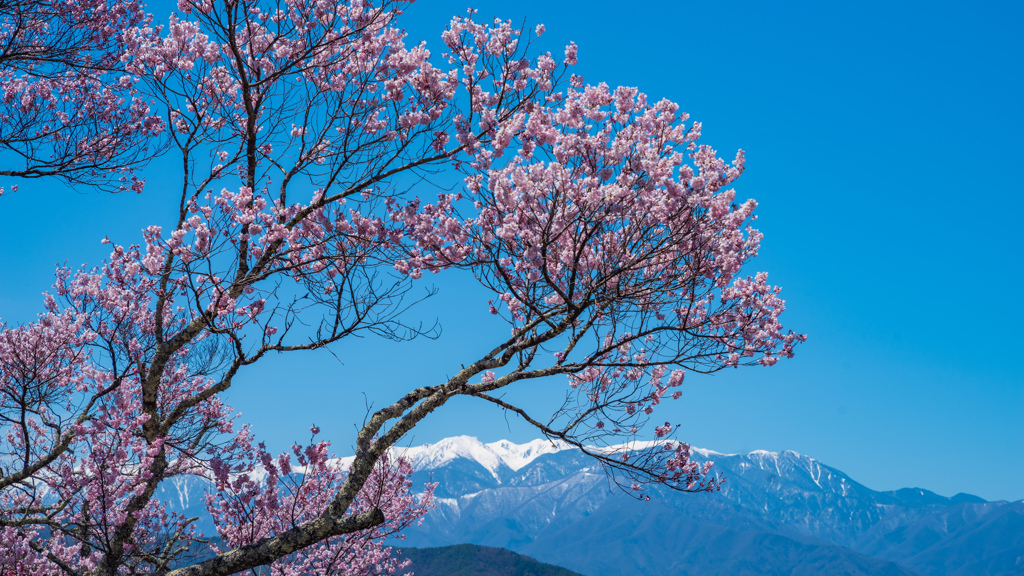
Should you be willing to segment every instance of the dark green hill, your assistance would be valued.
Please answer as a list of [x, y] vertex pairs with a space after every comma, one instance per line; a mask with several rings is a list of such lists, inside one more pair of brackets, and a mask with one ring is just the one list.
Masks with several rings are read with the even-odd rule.
[[417, 576], [582, 576], [577, 573], [555, 565], [545, 564], [505, 549], [467, 544], [460, 544], [451, 546], [431, 548], [400, 548], [401, 556], [413, 562], [409, 569]]

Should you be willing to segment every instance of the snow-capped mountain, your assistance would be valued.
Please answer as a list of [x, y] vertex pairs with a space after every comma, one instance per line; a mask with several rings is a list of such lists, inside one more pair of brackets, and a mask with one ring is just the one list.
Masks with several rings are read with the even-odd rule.
[[[714, 460], [714, 470], [728, 479], [721, 492], [710, 494], [681, 494], [662, 489], [651, 491], [651, 502], [639, 501], [617, 489], [597, 463], [567, 445], [546, 440], [517, 444], [505, 440], [486, 444], [466, 435], [423, 446], [395, 449], [395, 453], [412, 461], [414, 488], [432, 480], [440, 483], [435, 493], [437, 506], [420, 526], [409, 531], [405, 545], [419, 547], [469, 543], [506, 548], [589, 576], [704, 573], [715, 574], [814, 574], [975, 575], [1024, 574], [1024, 502], [990, 502], [962, 493], [949, 499], [919, 488], [880, 493], [864, 487], [843, 473], [812, 458], [791, 451], [726, 454], [696, 448], [691, 451], [697, 461]], [[164, 498], [192, 511], [201, 506], [201, 479], [167, 486]]]
[[414, 449], [415, 481], [439, 481], [437, 508], [408, 537], [409, 546], [436, 546], [462, 542], [503, 547], [591, 576], [627, 574], [740, 573], [955, 574], [1024, 574], [1024, 503], [989, 502], [963, 493], [949, 499], [919, 488], [877, 493], [814, 458], [790, 451], [729, 454], [694, 448], [691, 453], [697, 461], [714, 460], [714, 470], [728, 479], [719, 494], [684, 494], [655, 489], [650, 502], [640, 502], [618, 490], [597, 463], [563, 444], [536, 441], [521, 445], [505, 441], [488, 445], [466, 436]]
[[416, 447], [399, 448], [394, 451], [410, 461], [414, 470], [435, 470], [443, 467], [458, 459], [466, 459], [474, 461], [490, 472], [496, 480], [501, 480], [504, 471], [517, 471], [544, 455], [570, 449], [568, 444], [540, 438], [524, 444], [516, 444], [506, 440], [484, 444], [474, 437], [466, 436], [459, 436], [442, 440], [438, 443]]

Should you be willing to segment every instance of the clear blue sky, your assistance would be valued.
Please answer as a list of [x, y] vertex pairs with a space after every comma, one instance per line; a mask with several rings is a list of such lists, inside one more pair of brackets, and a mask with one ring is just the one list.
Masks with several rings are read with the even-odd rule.
[[[918, 485], [946, 495], [965, 491], [991, 499], [1024, 499], [1024, 392], [1019, 335], [1024, 324], [1022, 235], [1024, 99], [1024, 10], [1018, 2], [807, 2], [572, 1], [422, 0], [408, 9], [405, 24], [413, 39], [425, 39], [440, 53], [439, 34], [450, 16], [472, 5], [486, 18], [496, 16], [548, 27], [540, 48], [558, 51], [571, 39], [580, 46], [580, 72], [591, 82], [638, 86], [654, 98], [672, 98], [704, 125], [704, 141], [730, 157], [740, 146], [747, 151], [747, 171], [736, 184], [739, 198], [756, 197], [765, 241], [751, 270], [767, 270], [787, 300], [786, 325], [811, 336], [795, 357], [770, 369], [750, 368], [688, 379], [683, 398], [666, 411], [667, 419], [683, 424], [682, 439], [721, 452], [791, 449], [817, 458], [876, 490]], [[445, 332], [439, 341], [394, 345], [366, 339], [343, 344], [330, 354], [285, 358], [240, 379], [229, 399], [275, 448], [305, 437], [307, 426], [315, 421], [345, 454], [369, 401], [380, 405], [412, 386], [435, 383], [483, 353], [481, 343], [505, 330], [488, 322], [485, 296], [459, 276], [445, 277], [439, 296], [418, 312], [425, 319], [440, 318]], [[98, 242], [106, 234], [119, 243], [137, 243], [142, 226], [168, 218], [166, 163], [154, 166], [145, 195], [77, 194], [48, 183], [35, 183], [0, 201], [0, 317], [12, 322], [31, 321], [57, 261], [98, 263], [106, 253]], [[480, 403], [460, 401], [437, 412], [414, 432], [416, 445], [456, 434], [524, 441], [537, 434]], [[513, 396], [539, 410], [555, 406], [565, 385], [559, 380], [529, 384]]]

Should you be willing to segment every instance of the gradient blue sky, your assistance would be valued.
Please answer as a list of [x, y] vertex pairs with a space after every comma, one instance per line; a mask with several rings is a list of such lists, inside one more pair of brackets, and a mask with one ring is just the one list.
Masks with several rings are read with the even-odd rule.
[[[1024, 263], [1021, 225], [1024, 79], [1024, 9], [1019, 2], [807, 2], [573, 1], [422, 0], [407, 10], [405, 25], [412, 39], [424, 39], [440, 53], [439, 34], [450, 16], [472, 5], [486, 18], [496, 16], [548, 27], [539, 48], [558, 52], [571, 39], [580, 46], [578, 71], [590, 82], [638, 86], [656, 100], [667, 96], [704, 124], [704, 141], [730, 158], [738, 147], [747, 151], [747, 171], [736, 185], [739, 198], [756, 197], [765, 241], [750, 271], [766, 269], [787, 300], [784, 324], [811, 337], [794, 358], [770, 369], [750, 368], [688, 379], [683, 398], [665, 409], [666, 419], [682, 424], [682, 438], [698, 446], [725, 452], [792, 449], [815, 457], [876, 490], [918, 485], [948, 496], [963, 491], [991, 499], [1024, 499], [1024, 383], [1018, 330], [1024, 325]], [[502, 336], [506, 330], [488, 321], [486, 295], [458, 276], [444, 277], [439, 295], [416, 313], [424, 319], [440, 318], [445, 332], [439, 340], [398, 345], [366, 339], [344, 343], [331, 354], [276, 359], [238, 380], [228, 399], [275, 449], [304, 437], [314, 421], [344, 454], [368, 405], [394, 401], [408, 387], [434, 383], [480, 355], [490, 335]], [[22, 183], [22, 191], [0, 200], [0, 317], [14, 323], [32, 320], [58, 261], [98, 263], [106, 253], [97, 241], [106, 235], [123, 244], [138, 242], [141, 227], [166, 218], [170, 164], [161, 161], [149, 173], [150, 186], [144, 195], [77, 194], [50, 183]], [[410, 443], [419, 444], [458, 434], [526, 441], [537, 434], [487, 406], [466, 400], [442, 408], [416, 429]], [[530, 383], [512, 395], [540, 413], [557, 405], [565, 386], [559, 381]]]

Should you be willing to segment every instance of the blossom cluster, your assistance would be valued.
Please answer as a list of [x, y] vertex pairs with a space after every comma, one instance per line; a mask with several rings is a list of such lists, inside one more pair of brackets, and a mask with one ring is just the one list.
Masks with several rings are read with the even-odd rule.
[[16, 154], [24, 163], [0, 170], [1, 175], [26, 177], [57, 176], [74, 183], [87, 182], [113, 189], [140, 191], [145, 183], [130, 170], [149, 161], [149, 152], [160, 145], [154, 140], [164, 129], [164, 121], [152, 111], [151, 102], [139, 91], [137, 77], [126, 73], [120, 65], [122, 32], [146, 21], [141, 2], [134, 0], [21, 0], [6, 4], [0, 19], [0, 130], [0, 147]]

